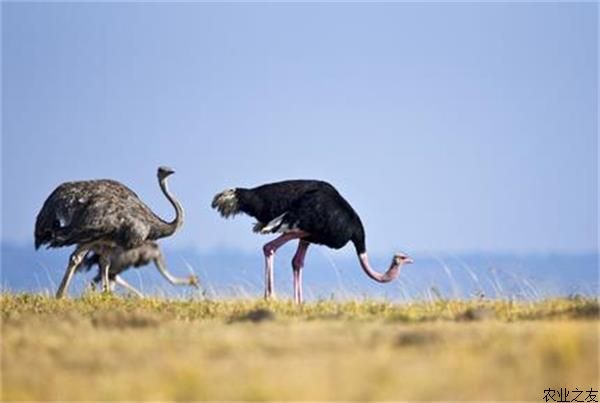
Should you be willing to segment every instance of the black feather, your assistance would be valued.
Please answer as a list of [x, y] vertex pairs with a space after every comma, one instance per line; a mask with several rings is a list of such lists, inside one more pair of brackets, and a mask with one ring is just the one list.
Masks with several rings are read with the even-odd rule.
[[[236, 209], [255, 218], [259, 221], [259, 227], [266, 227], [269, 223], [283, 215], [281, 222], [272, 228], [269, 232], [282, 232], [293, 229], [299, 229], [310, 234], [303, 239], [312, 243], [325, 245], [332, 248], [339, 249], [352, 240], [358, 253], [365, 253], [365, 241], [364, 228], [358, 215], [351, 206], [339, 193], [333, 186], [326, 182], [314, 180], [288, 180], [264, 185], [249, 189], [241, 188], [235, 188]], [[222, 210], [219, 205], [219, 197], [222, 193], [214, 197], [213, 207]]]

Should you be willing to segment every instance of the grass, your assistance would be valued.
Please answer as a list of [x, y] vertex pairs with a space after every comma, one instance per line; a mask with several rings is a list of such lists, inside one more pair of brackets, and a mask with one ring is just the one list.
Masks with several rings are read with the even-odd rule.
[[2, 325], [2, 399], [7, 400], [422, 400], [520, 400], [539, 401], [547, 388], [598, 389], [599, 304], [597, 300], [583, 298], [546, 300], [537, 302], [448, 300], [394, 304], [380, 301], [316, 302], [297, 307], [288, 301], [236, 300], [201, 300], [129, 299], [90, 293], [79, 299], [56, 300], [45, 296], [4, 294], [0, 296]]

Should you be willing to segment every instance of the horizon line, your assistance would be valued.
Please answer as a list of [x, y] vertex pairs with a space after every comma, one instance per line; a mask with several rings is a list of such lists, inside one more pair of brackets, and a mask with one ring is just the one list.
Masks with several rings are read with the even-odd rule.
[[[531, 249], [533, 250], [513, 250], [503, 249], [489, 250], [473, 248], [474, 249], [452, 250], [414, 250], [408, 255], [417, 256], [428, 259], [434, 259], [440, 257], [489, 255], [498, 256], [534, 256], [538, 257], [549, 256], [584, 256], [591, 255], [600, 256], [600, 250], [596, 249], [564, 250], [557, 249], [551, 250]], [[171, 252], [184, 251], [191, 251], [201, 254], [226, 253], [234, 253], [247, 255], [255, 253], [254, 249], [225, 245], [221, 245], [208, 248], [193, 244], [182, 244], [178, 245], [170, 245], [163, 248]], [[31, 246], [32, 251], [36, 251], [32, 242], [0, 239], [0, 249], [7, 247], [24, 248]], [[331, 249], [323, 246], [333, 254], [345, 255], [344, 257], [354, 255], [353, 251], [341, 249], [337, 250]], [[372, 256], [382, 257], [387, 254], [393, 254], [393, 252], [373, 252], [369, 254]], [[56, 250], [67, 250], [72, 247], [63, 247]]]

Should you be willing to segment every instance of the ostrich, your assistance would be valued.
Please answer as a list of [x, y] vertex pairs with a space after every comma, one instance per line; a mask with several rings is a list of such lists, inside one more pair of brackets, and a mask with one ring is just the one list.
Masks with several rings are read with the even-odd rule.
[[166, 167], [159, 167], [157, 173], [160, 188], [175, 210], [175, 219], [170, 222], [164, 221], [150, 210], [138, 197], [134, 192], [124, 185], [114, 180], [93, 180], [62, 183], [56, 188], [46, 200], [37, 217], [35, 228], [35, 246], [37, 250], [42, 244], [50, 248], [77, 245], [75, 251], [71, 254], [67, 268], [56, 294], [56, 298], [61, 298], [65, 293], [76, 269], [90, 250], [97, 254], [102, 272], [103, 287], [105, 291], [109, 291], [109, 278], [110, 256], [117, 247], [127, 250], [141, 246], [147, 241], [170, 236], [183, 225], [183, 207], [170, 193], [167, 184], [167, 178], [175, 171]]
[[245, 213], [257, 219], [253, 231], [263, 234], [280, 233], [278, 237], [263, 246], [263, 251], [265, 258], [265, 299], [273, 296], [273, 264], [276, 250], [287, 242], [295, 239], [299, 240], [297, 250], [292, 260], [294, 295], [295, 303], [302, 303], [302, 290], [301, 271], [304, 265], [304, 259], [308, 248], [311, 243], [324, 245], [336, 249], [341, 248], [350, 241], [354, 244], [362, 269], [372, 279], [383, 284], [393, 280], [399, 275], [402, 265], [413, 262], [411, 258], [402, 253], [395, 254], [388, 270], [383, 274], [374, 270], [369, 263], [365, 243], [365, 231], [358, 215], [351, 206], [338, 192], [333, 186], [326, 182], [313, 180], [290, 180], [259, 186], [251, 189], [239, 188], [229, 189], [217, 194], [212, 201], [212, 206], [225, 218], [241, 213]]
[[[172, 275], [166, 268], [166, 264], [162, 253], [157, 243], [152, 241], [146, 241], [143, 245], [129, 250], [124, 250], [117, 246], [110, 255], [109, 276], [110, 285], [115, 284], [122, 286], [135, 294], [139, 297], [143, 297], [143, 294], [128, 283], [119, 275], [130, 267], [138, 267], [146, 265], [153, 262], [163, 277], [173, 285], [190, 285], [198, 288], [198, 280], [196, 276], [192, 275], [186, 278], [179, 278]], [[93, 279], [91, 284], [95, 289], [95, 285], [100, 283], [102, 279], [102, 274], [100, 268], [100, 255], [94, 252], [87, 254], [78, 270], [82, 270], [89, 271], [94, 265], [98, 265], [99, 269], [97, 274]]]

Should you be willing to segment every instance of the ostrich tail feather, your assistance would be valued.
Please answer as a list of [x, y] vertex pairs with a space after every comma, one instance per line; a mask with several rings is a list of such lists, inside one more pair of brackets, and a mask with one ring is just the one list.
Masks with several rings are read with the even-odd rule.
[[238, 197], [236, 193], [236, 189], [229, 189], [217, 194], [213, 199], [211, 206], [217, 210], [223, 217], [227, 218], [235, 215], [241, 212], [240, 210]]

